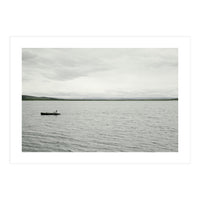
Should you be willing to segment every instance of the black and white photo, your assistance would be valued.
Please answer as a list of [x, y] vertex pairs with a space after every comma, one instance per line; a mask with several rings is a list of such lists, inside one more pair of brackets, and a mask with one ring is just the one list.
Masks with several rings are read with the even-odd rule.
[[25, 152], [178, 152], [178, 80], [178, 48], [22, 48], [22, 151]]

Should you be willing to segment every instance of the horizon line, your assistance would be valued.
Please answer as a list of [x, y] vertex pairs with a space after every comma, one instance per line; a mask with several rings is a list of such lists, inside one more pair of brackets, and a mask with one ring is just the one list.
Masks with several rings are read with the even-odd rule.
[[[135, 98], [131, 97], [101, 97], [103, 98], [99, 97], [94, 97], [82, 98], [84, 97], [78, 98], [65, 98], [45, 96], [39, 96], [27, 95], [23, 95], [22, 93], [22, 100], [62, 100], [66, 101], [66, 100], [70, 101], [71, 99], [71, 101], [75, 100], [79, 101], [84, 100], [82, 101], [87, 100], [178, 100], [178, 97], [133, 97]], [[32, 98], [34, 99], [31, 99]]]

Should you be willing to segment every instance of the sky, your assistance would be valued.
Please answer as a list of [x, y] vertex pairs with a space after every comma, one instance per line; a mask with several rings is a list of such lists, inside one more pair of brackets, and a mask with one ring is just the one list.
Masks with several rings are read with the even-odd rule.
[[178, 49], [174, 48], [90, 48], [22, 48], [22, 94], [26, 95], [41, 96], [64, 98], [159, 98], [178, 97]]

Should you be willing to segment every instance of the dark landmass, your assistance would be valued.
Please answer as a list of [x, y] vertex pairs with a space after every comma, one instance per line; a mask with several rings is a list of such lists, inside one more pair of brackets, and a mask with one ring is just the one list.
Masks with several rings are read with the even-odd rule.
[[45, 97], [39, 97], [26, 95], [22, 95], [22, 100], [59, 100], [57, 98]]
[[176, 101], [179, 99], [177, 98], [106, 98], [102, 99], [100, 98], [97, 99], [93, 98], [95, 99], [90, 98], [90, 99], [85, 98], [84, 100], [84, 98], [80, 99], [64, 99], [60, 98], [44, 97], [39, 97], [26, 95], [22, 95], [22, 100], [25, 101]]

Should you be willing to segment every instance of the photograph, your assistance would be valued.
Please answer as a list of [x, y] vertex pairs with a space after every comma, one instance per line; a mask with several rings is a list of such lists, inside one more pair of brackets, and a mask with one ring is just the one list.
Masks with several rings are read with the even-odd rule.
[[61, 48], [34, 48], [22, 48], [21, 52], [22, 66], [22, 91], [21, 95], [22, 101], [22, 152], [179, 152], [178, 131], [178, 48]]
[[0, 161], [1, 170], [0, 179], [1, 186], [0, 199], [7, 200], [132, 200], [200, 200], [199, 184], [200, 176], [199, 142], [200, 138], [199, 112], [200, 108], [200, 62], [199, 55], [200, 50], [199, 1], [161, 1], [157, 0], [149, 1], [94, 1], [90, 0], [60, 1], [20, 1], [8, 0], [1, 3], [1, 59], [1, 88], [2, 99]]

